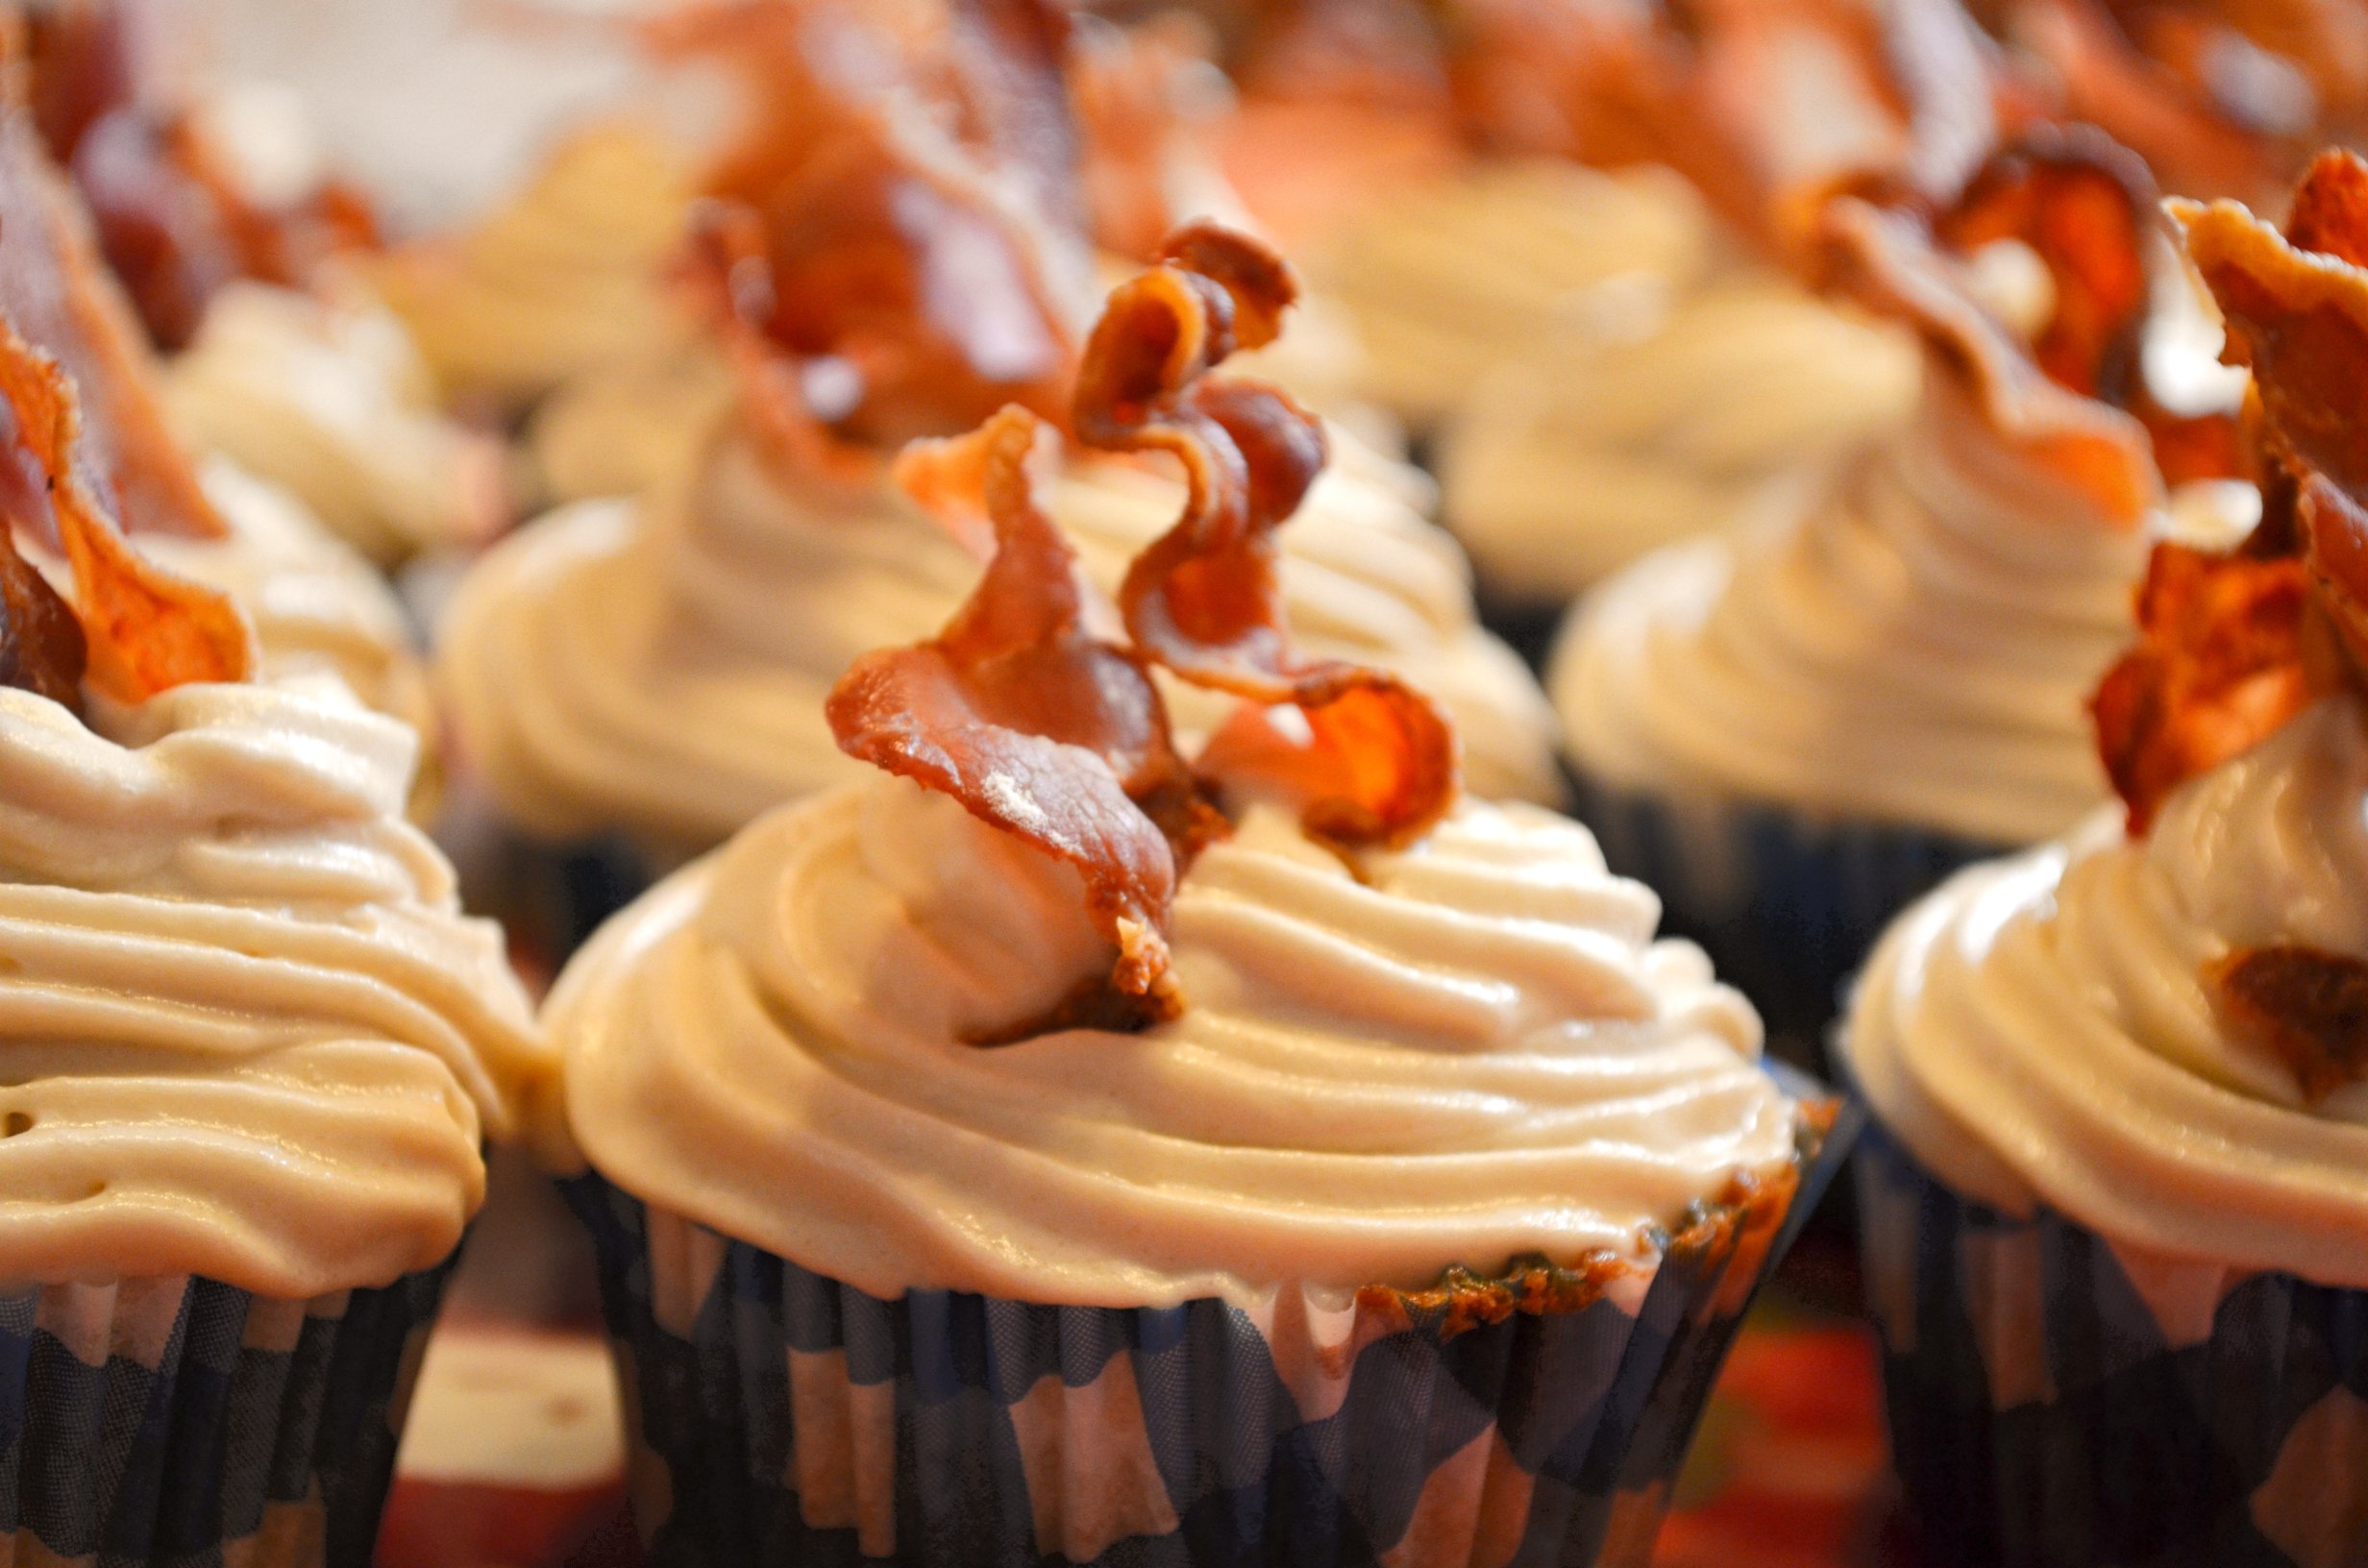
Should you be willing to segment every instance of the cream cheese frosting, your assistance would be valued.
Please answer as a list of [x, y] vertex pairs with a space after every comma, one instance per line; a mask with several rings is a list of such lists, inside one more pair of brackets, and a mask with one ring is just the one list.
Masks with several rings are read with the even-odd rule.
[[1308, 275], [1313, 291], [1338, 300], [1352, 321], [1363, 352], [1365, 395], [1410, 418], [1426, 422], [1447, 415], [1492, 367], [1532, 350], [1563, 321], [1584, 314], [1607, 282], [1623, 289], [1687, 286], [1715, 264], [1714, 222], [1702, 201], [1675, 175], [1652, 168], [1606, 175], [1559, 160], [1484, 161], [1436, 184], [1398, 192], [1309, 252]]
[[1797, 1110], [1760, 1068], [1757, 1017], [1690, 943], [1654, 940], [1659, 904], [1642, 886], [1610, 875], [1587, 831], [1537, 808], [1468, 805], [1409, 851], [1363, 856], [1356, 875], [1270, 808], [1253, 808], [1237, 838], [1205, 851], [1183, 881], [1173, 914], [1174, 970], [1189, 1001], [1182, 1016], [1136, 1036], [1073, 1030], [990, 1049], [956, 1042], [959, 1031], [1028, 1012], [1110, 961], [1072, 871], [907, 782], [876, 775], [770, 815], [715, 855], [678, 873], [599, 936], [563, 975], [546, 1016], [563, 1053], [567, 1122], [589, 1163], [638, 1196], [882, 1296], [934, 1286], [1057, 1304], [1162, 1306], [1215, 1293], [1248, 1306], [1283, 1287], [1427, 1286], [1450, 1263], [1494, 1270], [1516, 1255], [1650, 1257], [1660, 1232], [1739, 1176], [1770, 1176], [1793, 1158]]
[[1950, 1184], [1995, 1207], [2022, 1213], [2040, 1201], [2102, 1235], [2154, 1253], [2288, 1272], [2342, 1288], [2368, 1287], [2368, 1085], [2351, 1084], [2310, 1107], [2286, 1066], [2232, 1035], [2205, 989], [2204, 967], [2238, 948], [2292, 942], [2353, 956], [2368, 955], [2368, 719], [2356, 696], [2328, 698], [2237, 759], [2187, 782], [2169, 797], [2144, 840], [2127, 839], [2115, 812], [2103, 814], [2065, 842], [1959, 874], [1900, 920], [1876, 951], [1849, 1014], [1843, 1048], [1863, 1091], [1888, 1129]]
[[461, 916], [448, 864], [401, 813], [418, 745], [408, 728], [362, 709], [334, 682], [185, 686], [83, 721], [32, 693], [0, 688], [0, 1249], [12, 1277], [57, 1282], [195, 1272], [279, 1299], [378, 1285], [448, 1257], [482, 1196], [481, 1139], [510, 1136], [547, 1087], [549, 1063], [494, 926]]
[[431, 374], [397, 319], [364, 299], [321, 297], [252, 282], [237, 282], [214, 297], [194, 341], [167, 366], [164, 389], [172, 415], [194, 448], [225, 453], [247, 470], [289, 489], [328, 528], [376, 561], [395, 562], [422, 549], [469, 538], [492, 522], [501, 478], [493, 450], [442, 416]]
[[584, 127], [558, 145], [544, 167], [514, 196], [465, 231], [392, 253], [371, 271], [370, 281], [407, 327], [448, 394], [511, 404], [530, 401], [576, 373], [676, 340], [687, 331], [657, 275], [679, 236], [693, 195], [688, 158], [654, 127], [620, 120]]
[[1728, 535], [1675, 546], [1637, 563], [1583, 600], [1562, 637], [1549, 682], [1573, 758], [1613, 785], [1721, 800], [1761, 799], [1808, 814], [1896, 821], [2004, 845], [2032, 844], [2066, 829], [2108, 794], [2086, 723], [2086, 696], [2127, 641], [2129, 605], [2153, 538], [2174, 531], [2226, 545], [2250, 527], [2258, 502], [2243, 485], [2190, 489], [2141, 527], [2120, 527], [2041, 467], [1992, 438], [1955, 382], [1934, 376], [1912, 424], [1859, 464], [1829, 501]]
[[[535, 834], [560, 838], [618, 827], [678, 849], [705, 848], [774, 805], [862, 772], [838, 750], [822, 719], [823, 698], [849, 663], [871, 649], [932, 637], [976, 580], [977, 565], [902, 498], [886, 490], [795, 495], [771, 477], [746, 441], [728, 429], [680, 484], [641, 502], [600, 501], [563, 507], [495, 548], [465, 578], [439, 637], [438, 671], [467, 751], [509, 819]], [[1283, 534], [1283, 580], [1293, 626], [1306, 649], [1403, 667], [1452, 710], [1467, 738], [1467, 769], [1477, 790], [1547, 800], [1555, 796], [1550, 710], [1517, 659], [1472, 620], [1466, 569], [1453, 544], [1410, 507], [1394, 465], [1351, 457], [1329, 471]], [[1098, 460], [1072, 465], [1048, 498], [1094, 576], [1113, 588], [1130, 557], [1175, 520], [1180, 488], [1143, 471]], [[1177, 693], [1176, 722], [1191, 731], [1221, 711], [1205, 694]]]
[[1439, 443], [1444, 515], [1492, 591], [1524, 601], [1561, 602], [1653, 548], [1801, 504], [1859, 450], [1902, 425], [1915, 407], [1919, 355], [1908, 333], [1843, 311], [1777, 278], [1738, 274], [1690, 288], [1600, 289], [1595, 307], [1558, 324], [1542, 342], [1517, 350], [1454, 410]]

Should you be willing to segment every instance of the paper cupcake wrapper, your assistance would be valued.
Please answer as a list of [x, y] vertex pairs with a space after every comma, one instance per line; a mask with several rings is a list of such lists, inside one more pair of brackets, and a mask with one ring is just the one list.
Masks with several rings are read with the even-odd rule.
[[594, 1234], [633, 1442], [630, 1487], [654, 1568], [900, 1563], [950, 1568], [1092, 1565], [1446, 1565], [1643, 1563], [1704, 1400], [1745, 1307], [1841, 1157], [1848, 1128], [1805, 1142], [1796, 1187], [1747, 1207], [1708, 1213], [1672, 1244], [1660, 1267], [1594, 1288], [1568, 1273], [1518, 1275], [1509, 1285], [1452, 1274], [1437, 1293], [1369, 1289], [1334, 1308], [1293, 1294], [1255, 1313], [1213, 1298], [1144, 1311], [1050, 1306], [932, 1289], [886, 1301], [642, 1203], [593, 1173], [569, 1184], [570, 1198]]
[[2006, 846], [1869, 820], [1821, 821], [1758, 802], [1666, 797], [1610, 785], [1570, 764], [1575, 816], [1597, 835], [1612, 870], [1644, 883], [1664, 898], [1665, 931], [1696, 941], [1709, 952], [1719, 974], [1752, 1000], [1767, 1025], [1771, 1051], [1798, 1066], [1825, 1072], [1824, 1040], [1845, 986], [1892, 919], [1960, 868], [2008, 852]]
[[507, 832], [473, 865], [472, 907], [499, 918], [514, 945], [528, 962], [553, 974], [609, 919], [646, 892], [661, 875], [657, 865], [642, 847], [623, 835], [609, 835], [555, 845]]
[[2045, 1209], [2019, 1218], [1963, 1198], [1924, 1168], [1878, 1125], [1867, 1130], [1854, 1161], [1869, 1304], [1886, 1344], [1887, 1402], [1901, 1480], [1920, 1531], [1953, 1561], [2041, 1568], [2335, 1567], [2368, 1562], [2368, 1291], [2335, 1289], [2297, 1278], [2138, 1254]]
[[450, 1264], [378, 1288], [283, 1302], [189, 1276], [132, 1279], [113, 1284], [0, 1286], [0, 1563], [93, 1565], [98, 1568], [160, 1568], [210, 1563], [254, 1568], [368, 1568], [390, 1479], [405, 1404]]

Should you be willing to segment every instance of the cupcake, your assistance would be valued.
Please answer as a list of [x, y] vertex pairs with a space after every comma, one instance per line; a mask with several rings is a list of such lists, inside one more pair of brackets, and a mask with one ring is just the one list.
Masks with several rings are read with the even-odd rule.
[[[1054, 410], [1074, 369], [1073, 286], [1084, 255], [1073, 231], [968, 196], [942, 228], [876, 235], [862, 225], [929, 167], [865, 106], [824, 98], [847, 113], [843, 134], [870, 138], [868, 158], [823, 160], [741, 196], [741, 211], [776, 247], [707, 257], [719, 300], [727, 279], [769, 276], [781, 307], [752, 320], [723, 308], [716, 336], [737, 388], [673, 481], [641, 501], [571, 505], [523, 528], [477, 563], [450, 607], [439, 635], [439, 674], [469, 766], [493, 815], [514, 831], [515, 852], [488, 873], [530, 925], [563, 952], [658, 870], [716, 845], [771, 806], [860, 774], [822, 723], [822, 700], [851, 660], [885, 640], [918, 640], [945, 622], [976, 581], [978, 561], [888, 480], [888, 460], [902, 437], [965, 428], [1008, 400]], [[1558, 797], [1549, 714], [1533, 679], [1474, 620], [1461, 553], [1409, 501], [1421, 487], [1404, 467], [1365, 453], [1318, 485], [1281, 570], [1293, 625], [1314, 650], [1416, 673], [1463, 723], [1472, 774], [1494, 795], [1546, 800]], [[1175, 515], [1184, 487], [1150, 456], [1080, 453], [1047, 486], [1048, 502], [1106, 587]], [[995, 265], [971, 264], [972, 291], [949, 311], [921, 284], [984, 235], [997, 236]], [[993, 148], [963, 148], [977, 173], [957, 190], [990, 193], [1017, 180]], [[1228, 710], [1207, 696], [1178, 695], [1178, 723], [1199, 733]], [[795, 53], [756, 58], [777, 92], [807, 68]], [[838, 259], [871, 256], [876, 292], [850, 294]], [[700, 243], [735, 244], [725, 222]]]
[[[1168, 262], [1116, 295], [1086, 354], [1073, 427], [1098, 446], [1173, 451], [1209, 483], [1127, 571], [1117, 625], [1031, 487], [1044, 427], [1015, 406], [968, 438], [921, 449], [906, 471], [993, 552], [975, 592], [934, 638], [861, 659], [828, 697], [828, 724], [872, 774], [768, 815], [621, 914], [562, 975], [547, 1017], [562, 1045], [565, 1120], [585, 1164], [570, 1189], [594, 1237], [632, 1425], [631, 1494], [653, 1563], [1641, 1562], [1725, 1341], [1838, 1146], [1828, 1117], [1758, 1067], [1754, 1016], [1689, 945], [1655, 941], [1652, 895], [1607, 873], [1586, 831], [1539, 808], [1458, 802], [1452, 723], [1398, 676], [1296, 651], [1284, 630], [1272, 533], [1315, 478], [1322, 428], [1268, 388], [1201, 379], [1234, 346], [1270, 338], [1290, 285], [1277, 258], [1224, 230], [1180, 232]], [[1247, 700], [1189, 765], [1172, 738], [1151, 667]]]
[[2368, 163], [2331, 153], [2302, 186], [2284, 237], [2232, 204], [2176, 207], [2191, 255], [2231, 320], [2231, 356], [2253, 367], [2270, 506], [2260, 529], [2233, 553], [2158, 546], [2138, 606], [2139, 641], [2096, 694], [2100, 747], [2127, 802], [2048, 846], [1962, 871], [1901, 919], [1877, 948], [1838, 1034], [1838, 1049], [1874, 1115], [1857, 1172], [1870, 1304], [1885, 1337], [1893, 1437], [1907, 1495], [1926, 1533], [1962, 1560], [2012, 1564], [2352, 1563], [2368, 1554], [2368, 1439], [2356, 1391], [2368, 1372], [2368, 1103], [2359, 1028], [2368, 974], [2368, 704], [2359, 663], [2367, 591], [2355, 544], [2368, 513], [2362, 322], [2368, 322]]
[[1616, 867], [1651, 880], [1670, 901], [1672, 926], [1699, 938], [1769, 1013], [1771, 1027], [1809, 1049], [1833, 1010], [1836, 989], [1891, 915], [1959, 864], [2063, 832], [2108, 795], [2085, 731], [2084, 698], [2121, 644], [2128, 597], [2154, 540], [2175, 530], [2233, 538], [2257, 502], [2244, 484], [2204, 483], [2167, 503], [2146, 424], [2109, 396], [2151, 413], [2137, 361], [2146, 300], [2143, 179], [2110, 144], [2071, 134], [2032, 140], [1998, 156], [1954, 208], [1929, 221], [1849, 197], [1829, 208], [1824, 229], [1832, 267], [1849, 289], [1916, 328], [1926, 352], [1916, 413], [1813, 504], [1645, 557], [1581, 601], [1561, 635], [1549, 679], [1584, 807]]
[[16, 1562], [368, 1564], [411, 1371], [456, 1248], [483, 1192], [482, 1141], [513, 1135], [547, 1087], [549, 1065], [495, 928], [460, 916], [448, 865], [402, 814], [418, 740], [329, 679], [256, 682], [252, 631], [233, 601], [155, 567], [119, 533], [64, 371], [0, 320], [0, 391], [12, 417], [18, 527], [49, 535], [67, 564], [72, 604], [10, 543], [0, 549], [8, 655], [0, 674], [0, 925], [7, 933], [0, 1016], [11, 1066], [0, 1098], [0, 1551]]

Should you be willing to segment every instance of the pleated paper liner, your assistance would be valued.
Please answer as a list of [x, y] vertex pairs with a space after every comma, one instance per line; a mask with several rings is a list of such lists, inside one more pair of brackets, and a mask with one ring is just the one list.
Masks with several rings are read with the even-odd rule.
[[1570, 1271], [1525, 1263], [1491, 1280], [1453, 1270], [1434, 1291], [1366, 1290], [1329, 1305], [1288, 1291], [1254, 1313], [1212, 1297], [1160, 1310], [1057, 1307], [930, 1289], [885, 1301], [644, 1203], [592, 1173], [570, 1183], [570, 1197], [593, 1234], [627, 1398], [635, 1509], [655, 1568], [892, 1563], [949, 1568], [1037, 1568], [1040, 1563], [1360, 1566], [1643, 1563], [1693, 1428], [1743, 1311], [1839, 1163], [1854, 1125], [1826, 1100], [1786, 1177], [1725, 1206], [1704, 1206], [1652, 1267]]
[[1720, 977], [1740, 990], [1762, 1013], [1773, 1055], [1814, 1073], [1830, 1071], [1823, 1045], [1844, 988], [1893, 917], [1960, 868], [2009, 852], [2006, 846], [1870, 820], [1820, 820], [1757, 802], [1669, 797], [1611, 785], [1573, 766], [1569, 770], [1576, 818], [1596, 834], [1612, 870], [1643, 882], [1664, 899], [1665, 932], [1698, 942], [1710, 955]]
[[1869, 1127], [1854, 1160], [1868, 1300], [1886, 1345], [1887, 1405], [1905, 1495], [1931, 1561], [2027, 1568], [2343, 1568], [2368, 1562], [2368, 1292], [2131, 1250], [2045, 1209], [2018, 1218], [1951, 1190], [1877, 1125]]
[[191, 1276], [132, 1279], [110, 1285], [0, 1286], [0, 1562], [152, 1568], [219, 1562], [240, 1568], [368, 1568], [391, 1473], [405, 1404], [450, 1264], [377, 1288], [282, 1302]]

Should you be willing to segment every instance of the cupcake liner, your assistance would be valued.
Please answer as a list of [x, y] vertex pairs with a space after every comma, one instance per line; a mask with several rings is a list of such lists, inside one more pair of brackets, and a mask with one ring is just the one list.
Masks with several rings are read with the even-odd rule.
[[1960, 868], [2008, 852], [2009, 847], [1934, 831], [1865, 820], [1820, 820], [1758, 802], [1671, 797], [1613, 786], [1569, 764], [1575, 816], [1596, 834], [1612, 870], [1643, 882], [1664, 898], [1665, 931], [1700, 943], [1721, 975], [1752, 1000], [1765, 1022], [1772, 1053], [1812, 1071], [1825, 1071], [1824, 1040], [1845, 986], [1894, 916]]
[[247, 1568], [368, 1568], [406, 1403], [450, 1264], [378, 1288], [339, 1292], [307, 1301], [270, 1300], [202, 1277], [146, 1277], [104, 1285], [0, 1286], [0, 1563], [90, 1563], [100, 1568], [233, 1563]]
[[2003, 1213], [1953, 1191], [1874, 1125], [1854, 1159], [1869, 1306], [1885, 1339], [1887, 1398], [1898, 1468], [1916, 1523], [1939, 1561], [2041, 1568], [2335, 1568], [2368, 1562], [2368, 1292], [2129, 1250], [2044, 1208], [2026, 1218]]
[[462, 870], [470, 908], [500, 919], [521, 963], [533, 971], [554, 975], [606, 919], [630, 904], [660, 878], [660, 868], [642, 846], [621, 834], [553, 845], [503, 831], [491, 845], [480, 846]]
[[567, 1187], [594, 1237], [634, 1444], [629, 1485], [654, 1568], [892, 1563], [949, 1568], [1091, 1565], [1433, 1565], [1642, 1563], [1701, 1408], [1743, 1311], [1838, 1163], [1852, 1129], [1832, 1122], [1805, 1139], [1794, 1178], [1735, 1206], [1704, 1208], [1653, 1269], [1594, 1280], [1537, 1263], [1489, 1281], [1452, 1270], [1436, 1291], [1369, 1288], [1330, 1306], [1290, 1291], [1254, 1312], [1214, 1298], [1143, 1310], [1047, 1306], [934, 1289], [883, 1300], [643, 1203], [593, 1172]]

